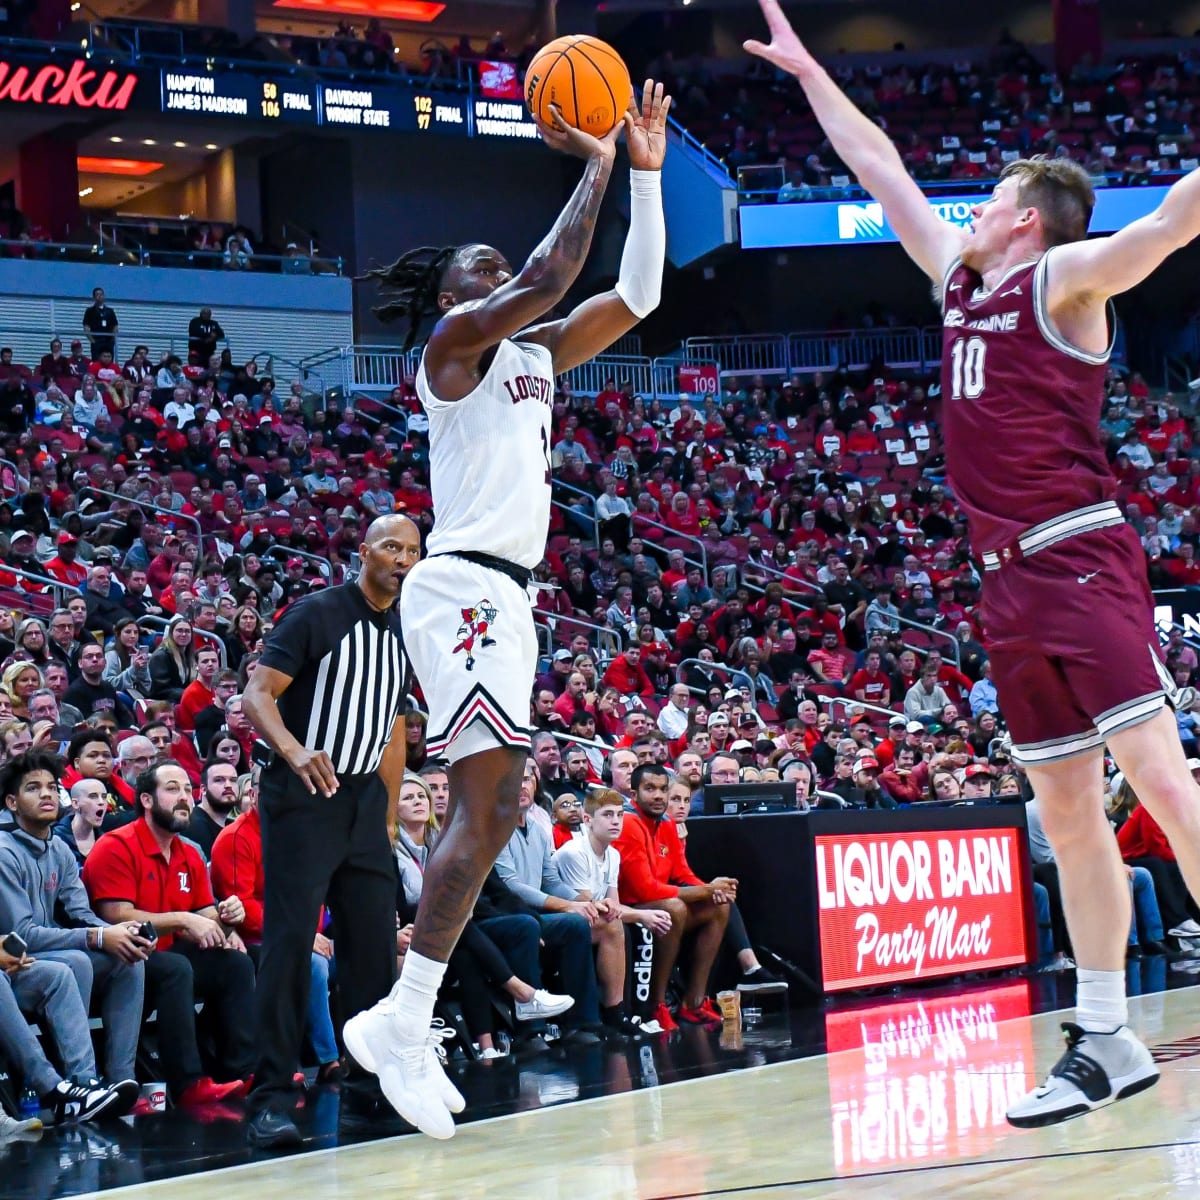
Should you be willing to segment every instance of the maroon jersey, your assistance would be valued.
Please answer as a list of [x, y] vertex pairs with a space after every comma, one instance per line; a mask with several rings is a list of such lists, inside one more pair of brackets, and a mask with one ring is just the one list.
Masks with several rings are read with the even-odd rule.
[[942, 415], [949, 481], [968, 518], [971, 544], [977, 553], [1010, 545], [1030, 526], [1115, 497], [1116, 485], [1100, 441], [1099, 418], [1109, 351], [1097, 356], [1070, 345], [1053, 326], [1043, 304], [1050, 253], [1038, 262], [1013, 267], [991, 291], [984, 290], [981, 276], [956, 259], [948, 270], [943, 289]]

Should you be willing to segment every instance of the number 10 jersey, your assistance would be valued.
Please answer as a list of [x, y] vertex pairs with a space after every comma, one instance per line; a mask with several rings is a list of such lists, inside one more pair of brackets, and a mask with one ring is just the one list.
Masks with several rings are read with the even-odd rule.
[[1052, 250], [1036, 261], [1015, 266], [990, 290], [985, 290], [981, 276], [957, 259], [949, 266], [943, 285], [942, 419], [950, 484], [967, 515], [972, 546], [976, 554], [1010, 545], [1028, 528], [1063, 514], [1114, 498], [1117, 489], [1101, 441], [1099, 421], [1110, 346], [1103, 354], [1092, 354], [1069, 343], [1054, 326], [1045, 307], [1048, 271], [1054, 271]]

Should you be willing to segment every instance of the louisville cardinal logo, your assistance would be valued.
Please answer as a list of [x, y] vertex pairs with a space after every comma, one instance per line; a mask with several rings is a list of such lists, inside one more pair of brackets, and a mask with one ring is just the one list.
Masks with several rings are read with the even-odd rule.
[[488, 636], [489, 629], [497, 617], [497, 608], [485, 597], [474, 606], [461, 608], [462, 621], [456, 634], [460, 640], [454, 648], [453, 653], [465, 652], [466, 658], [466, 669], [472, 671], [475, 661], [474, 654], [477, 638], [480, 649], [495, 645], [495, 639]]

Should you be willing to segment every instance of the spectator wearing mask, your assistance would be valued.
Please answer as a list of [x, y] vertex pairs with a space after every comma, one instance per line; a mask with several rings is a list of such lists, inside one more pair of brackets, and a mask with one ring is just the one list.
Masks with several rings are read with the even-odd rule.
[[[241, 902], [234, 896], [216, 905], [201, 852], [178, 835], [188, 828], [192, 808], [191, 785], [182, 767], [169, 760], [143, 771], [136, 787], [139, 818], [103, 836], [86, 862], [82, 876], [95, 910], [104, 920], [150, 922], [158, 935], [154, 951], [146, 963], [146, 1003], [157, 1010], [161, 1029], [168, 1032], [160, 1041], [160, 1055], [169, 1090], [178, 1106], [191, 1107], [245, 1096], [254, 1056], [253, 1036], [254, 968], [234, 927], [246, 916]], [[215, 1007], [218, 1069], [223, 1083], [204, 1075], [197, 1044], [194, 1006], [198, 999]]]

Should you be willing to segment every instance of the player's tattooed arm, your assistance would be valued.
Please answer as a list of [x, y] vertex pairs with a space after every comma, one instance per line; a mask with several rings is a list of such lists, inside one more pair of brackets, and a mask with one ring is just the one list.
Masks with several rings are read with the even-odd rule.
[[611, 175], [620, 125], [606, 137], [598, 139], [575, 129], [552, 129], [539, 123], [543, 138], [553, 147], [586, 159], [583, 174], [556, 222], [519, 271], [484, 297], [456, 306], [440, 321], [430, 338], [428, 350], [434, 370], [445, 361], [474, 362], [487, 350], [538, 320], [558, 304], [578, 277], [590, 249], [601, 203]]

